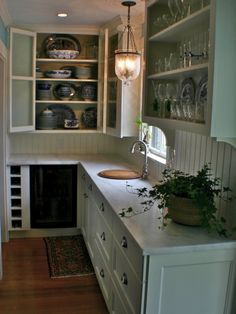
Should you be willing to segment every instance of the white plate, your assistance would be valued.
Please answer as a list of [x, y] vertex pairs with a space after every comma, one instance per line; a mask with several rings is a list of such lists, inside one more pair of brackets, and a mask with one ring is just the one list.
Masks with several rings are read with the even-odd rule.
[[200, 81], [197, 88], [196, 95], [196, 104], [198, 105], [202, 105], [206, 106], [207, 102], [208, 86], [208, 78], [209, 77], [205, 76]]
[[193, 80], [190, 78], [188, 78], [183, 81], [181, 90], [180, 95], [181, 106], [186, 105], [190, 105], [194, 104], [195, 96], [195, 88]]

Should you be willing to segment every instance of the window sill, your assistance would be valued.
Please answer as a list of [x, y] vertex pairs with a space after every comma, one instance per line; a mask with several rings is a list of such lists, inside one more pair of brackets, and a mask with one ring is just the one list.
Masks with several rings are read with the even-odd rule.
[[150, 158], [152, 160], [160, 163], [166, 165], [166, 158], [156, 155], [150, 152], [148, 154], [148, 158]]

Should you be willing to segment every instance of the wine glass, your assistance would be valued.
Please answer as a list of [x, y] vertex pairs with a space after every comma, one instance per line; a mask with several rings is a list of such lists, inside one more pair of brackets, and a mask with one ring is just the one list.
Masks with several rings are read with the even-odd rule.
[[166, 91], [166, 87], [164, 83], [159, 83], [158, 88], [158, 97], [160, 101], [160, 116], [163, 117], [165, 116], [165, 103]]
[[171, 15], [170, 22], [172, 24], [176, 22], [177, 21], [178, 9], [176, 5], [176, 4], [175, 0], [168, 0], [168, 7]]

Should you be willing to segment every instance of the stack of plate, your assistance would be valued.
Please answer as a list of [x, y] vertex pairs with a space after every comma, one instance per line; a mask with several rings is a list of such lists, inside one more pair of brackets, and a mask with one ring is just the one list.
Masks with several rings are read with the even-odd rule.
[[79, 65], [81, 66], [76, 66], [75, 72], [75, 76], [78, 78], [83, 79], [87, 79], [91, 78], [92, 74], [92, 68], [88, 66], [87, 66]]
[[51, 84], [47, 83], [41, 83], [37, 84], [37, 99], [40, 100], [47, 100], [51, 98]]

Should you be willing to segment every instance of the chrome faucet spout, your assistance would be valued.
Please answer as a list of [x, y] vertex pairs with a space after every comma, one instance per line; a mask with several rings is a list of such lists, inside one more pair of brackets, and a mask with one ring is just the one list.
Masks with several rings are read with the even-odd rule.
[[142, 178], [145, 179], [148, 177], [148, 161], [147, 157], [148, 149], [147, 145], [144, 141], [140, 140], [138, 140], [134, 142], [131, 147], [131, 153], [135, 153], [135, 149], [137, 145], [138, 147], [138, 151], [144, 151], [144, 162], [142, 172]]

